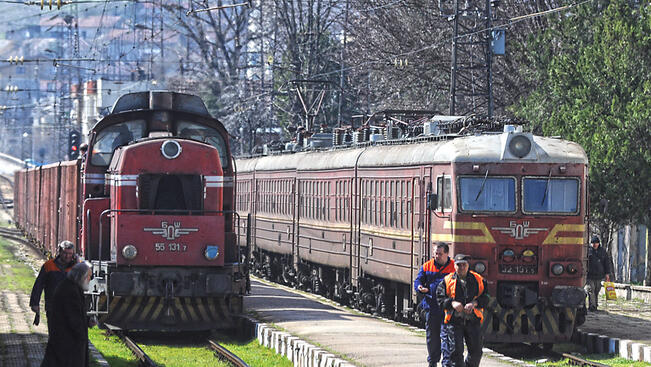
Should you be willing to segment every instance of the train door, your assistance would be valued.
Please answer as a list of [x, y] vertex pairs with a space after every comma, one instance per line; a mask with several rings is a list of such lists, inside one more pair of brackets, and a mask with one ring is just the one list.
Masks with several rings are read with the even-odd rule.
[[413, 283], [420, 269], [421, 264], [420, 257], [421, 259], [420, 242], [420, 235], [417, 224], [418, 222], [418, 206], [417, 202], [419, 186], [419, 177], [412, 177], [408, 183], [407, 188], [407, 214], [408, 227], [410, 231], [411, 253], [411, 280], [410, 284], [411, 294], [411, 298], [414, 302], [417, 296], [411, 284]]
[[302, 193], [301, 186], [301, 182], [298, 178], [298, 172], [296, 172], [292, 181], [292, 215], [293, 219], [292, 238], [292, 243], [293, 265], [295, 270], [297, 270], [300, 261], [299, 250], [299, 239], [300, 217], [301, 213], [300, 209], [301, 205], [301, 197]]
[[370, 180], [356, 176], [350, 180], [354, 189], [354, 192], [351, 197], [353, 201], [351, 206], [353, 207], [351, 218], [351, 230], [350, 261], [351, 277], [350, 282], [353, 287], [358, 287], [358, 280], [361, 275], [361, 251], [360, 247], [361, 229], [361, 221], [360, 208], [362, 195], [359, 194], [364, 192], [363, 185], [369, 185], [369, 181]]
[[348, 243], [349, 255], [349, 266], [350, 272], [348, 281], [351, 285], [356, 286], [359, 275], [359, 243], [358, 228], [360, 224], [360, 209], [363, 191], [362, 184], [362, 180], [354, 177], [349, 180], [350, 184], [350, 208], [349, 219], [350, 227]]

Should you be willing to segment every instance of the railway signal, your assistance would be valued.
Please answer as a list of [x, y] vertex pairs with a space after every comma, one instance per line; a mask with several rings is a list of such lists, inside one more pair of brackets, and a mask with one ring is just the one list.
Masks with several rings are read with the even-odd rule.
[[72, 130], [69, 134], [69, 158], [72, 160], [77, 159], [79, 156], [79, 152], [80, 140], [81, 135], [78, 131], [74, 130]]

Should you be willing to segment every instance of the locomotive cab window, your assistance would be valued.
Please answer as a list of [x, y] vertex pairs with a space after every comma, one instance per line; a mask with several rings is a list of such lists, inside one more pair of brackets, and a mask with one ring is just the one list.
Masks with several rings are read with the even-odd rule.
[[452, 197], [451, 178], [447, 176], [443, 177], [437, 177], [437, 207], [439, 211], [447, 210], [451, 210], [452, 206]]
[[177, 125], [177, 136], [198, 141], [209, 144], [216, 148], [218, 151], [222, 167], [225, 168], [229, 165], [228, 153], [226, 144], [220, 133], [216, 129], [203, 125], [191, 122], [181, 121]]
[[579, 180], [575, 178], [528, 177], [523, 179], [523, 212], [528, 213], [550, 213], [577, 214], [579, 209], [578, 203], [579, 191]]
[[483, 212], [515, 212], [515, 179], [508, 177], [479, 177], [475, 176], [473, 177], [461, 177], [459, 180], [459, 191], [461, 207], [462, 211]]
[[139, 139], [145, 136], [146, 124], [145, 120], [135, 120], [111, 125], [104, 129], [99, 131], [92, 148], [92, 152], [91, 163], [96, 166], [109, 166], [114, 151], [119, 147]]

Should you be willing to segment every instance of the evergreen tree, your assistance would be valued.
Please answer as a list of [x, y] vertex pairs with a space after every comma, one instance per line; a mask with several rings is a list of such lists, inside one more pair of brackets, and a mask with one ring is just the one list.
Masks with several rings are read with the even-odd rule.
[[523, 100], [514, 112], [536, 124], [534, 128], [548, 135], [560, 135], [564, 138], [577, 142], [585, 148], [590, 160], [590, 198], [592, 219], [600, 228], [601, 235], [608, 238], [613, 229], [625, 224], [635, 223], [650, 224], [651, 151], [649, 147], [651, 139], [651, 4], [615, 0], [582, 7], [573, 15], [564, 19], [541, 35], [534, 42], [536, 52], [530, 52], [529, 68], [524, 71], [538, 82], [539, 86]]

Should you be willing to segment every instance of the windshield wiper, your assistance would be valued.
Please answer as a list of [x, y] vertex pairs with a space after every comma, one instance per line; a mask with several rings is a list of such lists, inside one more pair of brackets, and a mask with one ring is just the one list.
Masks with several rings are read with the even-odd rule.
[[486, 172], [486, 173], [479, 190], [476, 196], [475, 201], [477, 201], [483, 191], [485, 184], [489, 172], [488, 168]]
[[550, 167], [550, 170], [546, 185], [546, 186], [542, 200], [540, 204], [540, 205], [544, 204], [545, 200], [546, 200], [547, 194], [549, 190], [549, 187], [551, 179], [552, 170]]

